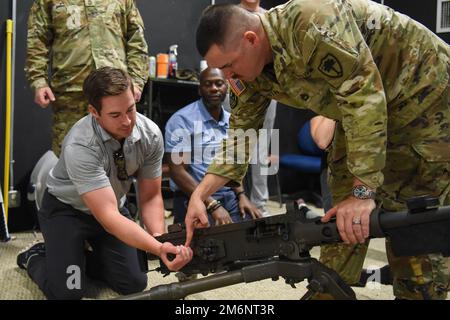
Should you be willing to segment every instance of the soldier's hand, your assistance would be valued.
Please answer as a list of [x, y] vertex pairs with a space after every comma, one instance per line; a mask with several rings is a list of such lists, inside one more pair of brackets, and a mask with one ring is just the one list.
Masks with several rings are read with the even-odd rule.
[[203, 227], [208, 227], [209, 225], [206, 209], [205, 205], [202, 200], [193, 193], [190, 198], [185, 220], [186, 230], [186, 241], [185, 246], [189, 246], [191, 242], [193, 236], [194, 228]]
[[261, 218], [262, 214], [258, 208], [251, 202], [245, 194], [241, 194], [239, 197], [239, 207], [242, 218], [245, 219], [247, 212], [253, 218], [251, 219]]
[[212, 212], [212, 217], [213, 217], [215, 221], [215, 225], [223, 225], [233, 223], [228, 211], [226, 209], [221, 206]]
[[37, 89], [35, 92], [35, 98], [34, 100], [40, 107], [45, 108], [52, 102], [55, 101], [55, 97], [50, 87], [44, 87]]
[[[160, 251], [160, 257], [166, 266], [172, 271], [178, 271], [191, 260], [193, 256], [193, 252], [191, 248], [182, 245], [176, 246], [168, 242], [162, 244]], [[169, 260], [167, 256], [170, 253], [176, 255], [173, 260]]]
[[366, 238], [369, 236], [369, 229], [370, 215], [376, 207], [375, 201], [371, 199], [361, 200], [353, 197], [349, 197], [329, 210], [321, 220], [324, 223], [329, 221], [334, 216], [336, 216], [336, 224], [341, 237], [345, 243], [350, 244], [364, 243]]
[[135, 102], [139, 102], [141, 98], [142, 93], [139, 89], [135, 88], [134, 89], [134, 94]]

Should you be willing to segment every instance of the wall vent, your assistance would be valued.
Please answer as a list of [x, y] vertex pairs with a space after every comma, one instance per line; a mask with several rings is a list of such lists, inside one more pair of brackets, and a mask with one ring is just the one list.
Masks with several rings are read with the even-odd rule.
[[436, 32], [439, 33], [445, 33], [450, 32], [450, 0], [437, 0], [437, 17]]

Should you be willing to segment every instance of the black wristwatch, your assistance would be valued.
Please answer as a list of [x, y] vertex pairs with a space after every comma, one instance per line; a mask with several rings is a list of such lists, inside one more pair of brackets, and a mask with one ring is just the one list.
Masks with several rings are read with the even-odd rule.
[[357, 185], [352, 188], [352, 196], [358, 199], [364, 200], [367, 199], [375, 199], [376, 195], [376, 193], [375, 191], [368, 188], [367, 186], [363, 185]]

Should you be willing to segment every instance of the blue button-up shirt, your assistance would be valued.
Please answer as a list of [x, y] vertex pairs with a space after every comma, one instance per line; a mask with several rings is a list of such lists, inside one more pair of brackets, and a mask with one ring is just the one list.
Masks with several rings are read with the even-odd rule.
[[[190, 158], [183, 161], [185, 164], [189, 164], [188, 171], [197, 182], [201, 181], [206, 173], [208, 167], [214, 157], [216, 152], [221, 146], [221, 141], [228, 136], [228, 133], [230, 113], [222, 109], [221, 117], [219, 121], [215, 120], [208, 111], [201, 98], [190, 104], [173, 114], [166, 124], [165, 133], [165, 151], [170, 154], [174, 163], [181, 163], [179, 153], [181, 152], [190, 154]], [[170, 186], [173, 191], [180, 190], [171, 179]], [[228, 187], [224, 187], [215, 194], [218, 195], [231, 189]]]

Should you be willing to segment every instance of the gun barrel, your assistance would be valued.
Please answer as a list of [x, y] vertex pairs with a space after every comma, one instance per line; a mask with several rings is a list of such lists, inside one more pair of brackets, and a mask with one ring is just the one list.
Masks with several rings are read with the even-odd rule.
[[244, 282], [244, 276], [242, 270], [237, 270], [235, 271], [218, 274], [203, 278], [191, 281], [177, 283], [173, 283], [156, 286], [147, 291], [135, 294], [119, 297], [118, 300], [166, 300], [171, 299], [175, 300], [182, 299], [189, 295], [219, 288]]
[[389, 237], [395, 255], [400, 256], [411, 256], [432, 253], [442, 253], [447, 256], [450, 252], [450, 206], [447, 206], [413, 213], [407, 211], [397, 212], [376, 212], [371, 215], [370, 228], [370, 236], [374, 238], [379, 237]]
[[370, 232], [372, 237], [386, 237], [386, 232], [393, 229], [406, 227], [416, 225], [431, 223], [439, 223], [450, 220], [450, 206], [446, 206], [417, 213], [411, 213], [407, 211], [395, 212], [379, 211], [372, 213], [370, 224], [371, 228]]

